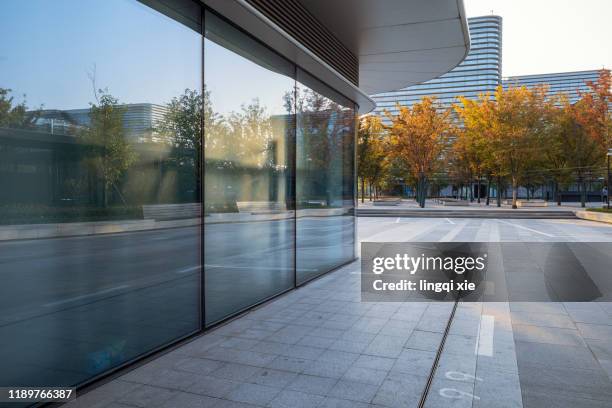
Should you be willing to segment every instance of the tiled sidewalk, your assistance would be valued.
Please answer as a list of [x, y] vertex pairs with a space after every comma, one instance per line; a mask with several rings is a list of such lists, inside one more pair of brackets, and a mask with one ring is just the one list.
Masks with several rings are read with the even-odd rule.
[[[416, 407], [423, 392], [453, 305], [448, 303], [360, 303], [359, 263], [354, 263], [283, 296], [198, 339], [144, 365], [82, 396], [67, 407], [168, 407], [179, 408], [202, 407], [396, 407], [409, 408]], [[471, 408], [572, 407], [605, 408], [612, 399], [612, 303], [470, 303], [459, 304], [425, 404], [429, 408]], [[612, 241], [612, 230], [609, 226], [579, 221], [497, 222], [493, 220], [415, 220], [378, 219], [360, 222], [360, 235], [364, 240], [431, 241], [459, 240], [520, 241]], [[549, 235], [533, 233], [542, 230]]]
[[242, 407], [257, 406], [298, 408], [303, 407], [365, 407], [371, 404], [393, 407], [416, 406], [423, 390], [452, 307], [451, 303], [430, 304], [424, 303], [360, 303], [358, 264], [354, 263], [284, 296], [202, 337], [86, 394], [67, 406], [72, 407]]

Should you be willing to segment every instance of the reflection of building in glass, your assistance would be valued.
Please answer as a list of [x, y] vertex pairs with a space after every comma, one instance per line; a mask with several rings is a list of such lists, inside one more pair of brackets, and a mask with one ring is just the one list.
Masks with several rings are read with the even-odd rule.
[[377, 103], [376, 113], [382, 114], [385, 109], [393, 114], [397, 113], [396, 104], [411, 106], [413, 104], [420, 101], [424, 96], [435, 96], [442, 107], [448, 107], [457, 102], [457, 97], [462, 96], [475, 99], [480, 93], [493, 92], [501, 84], [502, 66], [502, 17], [492, 16], [473, 17], [468, 19], [471, 44], [470, 52], [463, 62], [451, 71], [435, 79], [395, 91], [381, 93], [371, 96]]
[[577, 71], [573, 72], [557, 73], [515, 76], [504, 78], [503, 83], [504, 88], [511, 86], [525, 86], [529, 89], [539, 85], [547, 85], [549, 94], [554, 95], [563, 93], [568, 96], [569, 102], [573, 104], [580, 99], [580, 93], [584, 93], [589, 92], [588, 82], [597, 82], [601, 70], [590, 70], [586, 71]]
[[[162, 105], [146, 103], [118, 105], [118, 108], [126, 108], [123, 118], [124, 131], [130, 142], [160, 141], [155, 130], [164, 117], [167, 112], [167, 108]], [[88, 127], [90, 124], [90, 109], [84, 109], [56, 110], [44, 110], [40, 112], [35, 124], [40, 128], [45, 128], [50, 134], [72, 135], [80, 128]]]

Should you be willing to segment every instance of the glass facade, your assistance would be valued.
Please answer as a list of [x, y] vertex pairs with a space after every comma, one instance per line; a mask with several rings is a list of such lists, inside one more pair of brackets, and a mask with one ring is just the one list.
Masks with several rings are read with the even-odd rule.
[[354, 197], [354, 155], [355, 113], [354, 104], [345, 98], [333, 92], [308, 74], [300, 70], [298, 74], [298, 83], [296, 91], [297, 127], [297, 181], [296, 185], [297, 211], [297, 282], [302, 283], [346, 262], [354, 257], [355, 240]]
[[113, 0], [109, 1], [33, 1], [4, 1], [0, 5], [5, 22], [0, 28], [3, 38], [21, 38], [3, 49], [0, 61], [0, 299], [0, 386], [73, 386], [83, 384], [112, 369], [186, 337], [355, 258], [354, 177], [355, 105], [219, 16], [188, 0], [164, 1]]
[[578, 71], [574, 72], [516, 76], [505, 78], [502, 85], [506, 88], [510, 86], [525, 86], [528, 88], [532, 88], [536, 86], [544, 85], [548, 86], [549, 95], [562, 94], [567, 95], [569, 102], [573, 104], [581, 98], [580, 93], [589, 93], [591, 89], [587, 86], [587, 82], [597, 82], [601, 70], [591, 70], [589, 71]]
[[502, 73], [502, 17], [488, 16], [469, 18], [468, 22], [471, 41], [470, 52], [463, 62], [449, 72], [439, 77], [423, 83], [399, 90], [371, 96], [377, 103], [376, 113], [382, 115], [385, 109], [393, 114], [397, 114], [396, 104], [408, 106], [420, 101], [424, 96], [435, 96], [441, 107], [448, 108], [458, 101], [458, 97], [476, 98], [483, 93], [493, 93], [501, 83]]

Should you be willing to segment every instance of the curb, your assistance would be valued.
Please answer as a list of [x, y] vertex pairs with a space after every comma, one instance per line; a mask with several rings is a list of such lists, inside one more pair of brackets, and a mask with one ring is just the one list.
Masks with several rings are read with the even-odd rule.
[[574, 211], [574, 213], [578, 218], [592, 221], [605, 223], [612, 224], [612, 213], [604, 213], [582, 210]]

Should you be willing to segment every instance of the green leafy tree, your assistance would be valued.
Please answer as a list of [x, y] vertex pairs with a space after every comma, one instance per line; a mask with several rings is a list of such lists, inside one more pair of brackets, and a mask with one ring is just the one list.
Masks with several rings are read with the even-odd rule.
[[14, 98], [11, 94], [11, 89], [0, 88], [0, 127], [9, 128], [27, 128], [33, 126], [40, 113], [40, 110], [36, 110], [32, 112], [28, 112], [27, 105], [26, 106], [25, 95], [23, 101], [19, 103], [15, 103]]
[[89, 114], [90, 118], [90, 126], [79, 133], [79, 142], [85, 146], [86, 152], [85, 163], [90, 170], [90, 174], [97, 174], [103, 184], [103, 206], [107, 208], [112, 188], [123, 198], [117, 185], [120, 179], [136, 160], [137, 156], [126, 139], [123, 126], [123, 118], [126, 108], [118, 103], [118, 100], [106, 91], [99, 90], [96, 96], [96, 103], [92, 103]]

